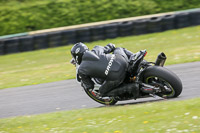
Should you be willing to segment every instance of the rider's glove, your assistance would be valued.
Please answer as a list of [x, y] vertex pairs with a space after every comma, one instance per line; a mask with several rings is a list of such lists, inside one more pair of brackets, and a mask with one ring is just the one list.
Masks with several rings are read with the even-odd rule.
[[110, 43], [108, 44], [104, 47], [106, 52], [106, 53], [110, 53], [114, 51], [115, 49], [115, 44]]
[[76, 62], [73, 57], [70, 62], [71, 64], [76, 65]]

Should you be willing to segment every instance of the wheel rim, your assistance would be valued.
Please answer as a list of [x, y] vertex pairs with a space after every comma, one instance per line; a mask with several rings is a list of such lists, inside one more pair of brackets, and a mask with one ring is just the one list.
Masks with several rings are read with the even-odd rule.
[[[162, 78], [155, 76], [151, 76], [147, 78], [146, 77], [145, 83], [150, 84], [155, 86], [157, 85], [161, 87], [161, 91], [163, 92], [157, 94], [161, 94], [163, 98], [164, 97], [169, 97], [167, 98], [172, 97], [176, 94], [175, 93], [174, 88], [170, 85], [171, 84]], [[168, 90], [169, 92], [167, 92]], [[170, 88], [170, 91], [169, 90]]]

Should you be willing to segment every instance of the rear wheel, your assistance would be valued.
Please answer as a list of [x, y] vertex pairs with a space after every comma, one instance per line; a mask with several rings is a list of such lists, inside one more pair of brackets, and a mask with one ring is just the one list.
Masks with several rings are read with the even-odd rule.
[[156, 94], [161, 97], [168, 98], [172, 98], [176, 97], [180, 95], [182, 91], [182, 85], [181, 81], [177, 75], [165, 68], [158, 66], [151, 66], [144, 71], [143, 76], [143, 82], [160, 88], [161, 92], [157, 93]]
[[94, 100], [95, 101], [101, 104], [108, 105], [113, 105], [117, 103], [117, 100], [113, 99], [115, 98], [110, 98], [110, 100], [105, 100], [101, 98], [98, 97], [97, 94], [98, 96], [97, 92], [93, 91], [90, 91], [86, 89], [84, 89], [84, 90], [88, 96]]

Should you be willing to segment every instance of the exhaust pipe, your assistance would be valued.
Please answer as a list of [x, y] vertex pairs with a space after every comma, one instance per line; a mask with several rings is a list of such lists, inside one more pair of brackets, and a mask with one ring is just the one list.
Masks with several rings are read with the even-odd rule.
[[167, 58], [165, 54], [163, 52], [159, 54], [156, 60], [155, 65], [158, 66], [162, 66], [163, 67], [165, 62]]

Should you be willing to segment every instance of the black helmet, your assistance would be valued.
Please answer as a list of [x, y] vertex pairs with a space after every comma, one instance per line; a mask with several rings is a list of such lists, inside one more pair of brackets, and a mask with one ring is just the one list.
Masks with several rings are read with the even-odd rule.
[[72, 57], [75, 59], [76, 63], [80, 65], [81, 61], [82, 61], [82, 57], [85, 52], [85, 51], [89, 50], [87, 46], [84, 44], [80, 42], [78, 43], [77, 43], [72, 47], [71, 52]]

